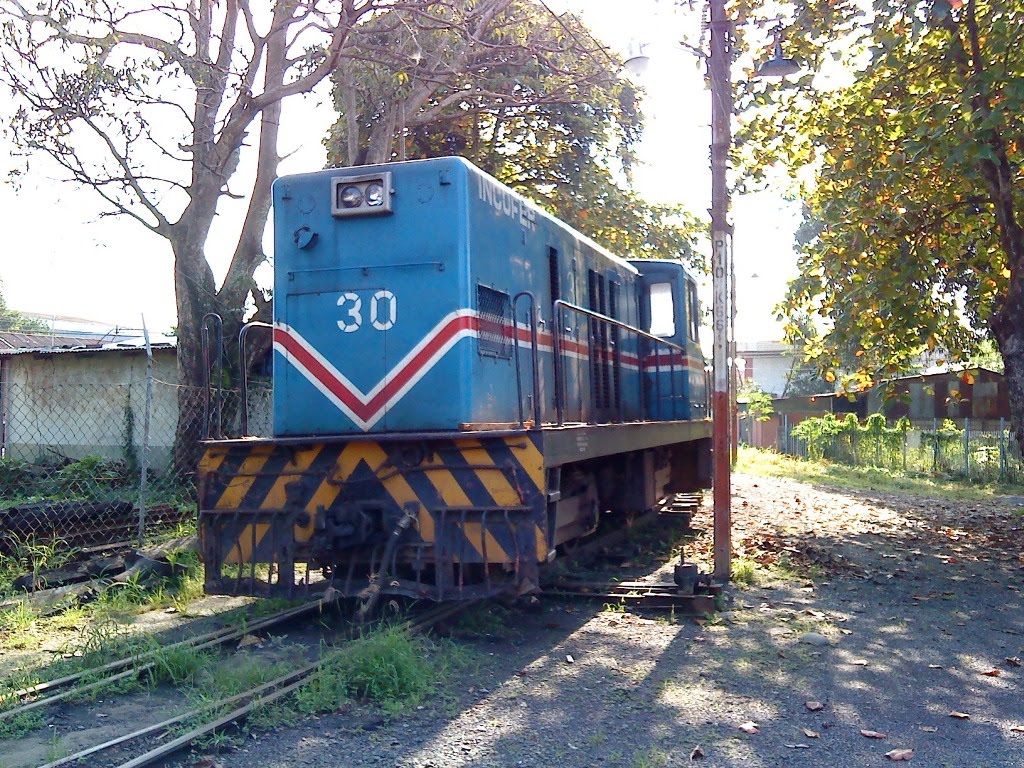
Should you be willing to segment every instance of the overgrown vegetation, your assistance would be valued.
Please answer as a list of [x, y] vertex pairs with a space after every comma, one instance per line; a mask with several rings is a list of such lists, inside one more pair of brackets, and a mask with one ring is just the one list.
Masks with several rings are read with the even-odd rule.
[[[465, 670], [472, 664], [473, 653], [448, 642], [411, 634], [403, 627], [389, 626], [372, 631], [361, 637], [334, 648], [322, 648], [318, 669], [305, 684], [286, 697], [257, 707], [246, 723], [248, 729], [266, 729], [294, 723], [311, 715], [337, 711], [351, 702], [374, 704], [391, 716], [421, 703], [457, 670]], [[284, 676], [296, 667], [295, 663], [269, 663], [265, 660], [248, 659], [229, 667], [215, 667], [198, 677], [190, 697], [197, 706], [213, 702]], [[201, 715], [202, 722], [212, 720], [222, 708], [216, 708]], [[197, 721], [183, 724], [182, 729], [199, 725]], [[217, 740], [231, 739], [222, 735]]]
[[889, 427], [881, 414], [873, 414], [861, 425], [852, 413], [840, 419], [831, 414], [802, 420], [793, 426], [785, 440], [785, 451], [814, 461], [825, 460], [856, 466], [863, 466], [899, 471], [912, 476], [921, 475], [963, 477], [975, 482], [991, 482], [1009, 485], [1024, 481], [1024, 459], [1012, 435], [1004, 429], [983, 432], [960, 427], [949, 418], [929, 430], [913, 430], [908, 419], [902, 418]]
[[888, 464], [894, 454], [901, 456], [910, 422], [907, 418], [900, 418], [893, 427], [888, 427], [883, 414], [872, 414], [861, 425], [854, 414], [849, 413], [839, 420], [830, 412], [820, 417], [813, 417], [802, 420], [790, 430], [792, 436], [804, 441], [809, 458], [819, 460], [825, 458], [856, 463], [861, 454], [872, 453], [876, 463], [882, 463], [883, 453]]
[[[27, 503], [49, 501], [137, 501], [138, 485], [137, 461], [129, 454], [129, 461], [116, 461], [92, 454], [75, 460], [41, 456], [32, 462], [16, 458], [0, 458], [0, 509]], [[173, 480], [150, 476], [149, 503], [176, 506], [191, 502], [193, 495], [192, 490]]]
[[388, 711], [396, 711], [406, 705], [418, 703], [427, 693], [432, 683], [432, 671], [427, 659], [428, 641], [420, 636], [413, 636], [403, 629], [392, 627], [365, 636], [324, 654], [319, 670], [312, 682], [300, 688], [296, 696], [296, 704], [298, 711], [309, 714], [337, 709], [340, 704], [349, 699], [373, 701]]
[[984, 499], [1003, 493], [1020, 493], [1020, 486], [993, 484], [987, 485], [943, 477], [922, 476], [909, 476], [900, 471], [877, 467], [856, 467], [838, 464], [825, 460], [804, 460], [772, 451], [740, 446], [736, 471], [770, 477], [784, 477], [831, 487], [855, 490], [889, 491], [919, 496], [964, 499]]
[[[88, 640], [89, 627], [108, 623], [125, 624], [138, 614], [148, 610], [171, 608], [182, 614], [187, 613], [189, 603], [203, 594], [203, 573], [198, 554], [192, 547], [168, 553], [167, 557], [170, 562], [181, 567], [172, 575], [145, 579], [137, 576], [121, 582], [112, 582], [87, 603], [71, 596], [66, 604], [49, 609], [45, 616], [29, 602], [20, 601], [0, 612], [0, 649], [21, 650], [37, 648], [47, 639], [72, 634], [69, 644]], [[70, 556], [60, 546], [42, 549], [24, 548], [14, 557], [0, 557], [0, 594], [15, 594], [12, 583], [17, 576], [64, 564]], [[175, 532], [188, 532], [188, 527], [180, 527]]]

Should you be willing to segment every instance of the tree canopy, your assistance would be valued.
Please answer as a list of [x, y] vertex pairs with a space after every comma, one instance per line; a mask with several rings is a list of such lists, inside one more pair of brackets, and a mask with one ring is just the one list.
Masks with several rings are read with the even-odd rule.
[[[1024, 239], [1019, 221], [1021, 152], [1024, 147], [1024, 51], [1019, 44], [1024, 27], [1024, 7], [990, 0], [877, 0], [868, 7], [857, 0], [798, 0], [784, 6], [792, 15], [790, 51], [810, 66], [810, 72], [794, 82], [779, 85], [749, 84], [740, 95], [745, 115], [740, 151], [756, 179], [775, 160], [813, 169], [813, 180], [802, 189], [810, 211], [800, 256], [800, 276], [792, 285], [786, 302], [791, 311], [815, 315], [824, 335], [807, 350], [829, 369], [839, 368], [844, 350], [853, 349], [858, 364], [848, 384], [865, 387], [879, 375], [897, 374], [922, 350], [945, 349], [953, 361], [969, 358], [983, 338], [994, 337], [1005, 360], [1016, 429], [1020, 429], [1024, 410]], [[760, 2], [745, 2], [738, 12], [757, 14]]]
[[455, 24], [430, 28], [408, 26], [398, 13], [383, 13], [356, 31], [363, 58], [335, 71], [333, 99], [339, 117], [326, 141], [330, 164], [345, 166], [453, 154], [461, 155], [615, 252], [641, 257], [694, 258], [693, 239], [700, 226], [679, 207], [650, 205], [627, 188], [634, 149], [642, 130], [637, 91], [621, 73], [621, 63], [573, 14], [554, 15], [534, 0], [501, 3], [485, 28], [469, 28]]

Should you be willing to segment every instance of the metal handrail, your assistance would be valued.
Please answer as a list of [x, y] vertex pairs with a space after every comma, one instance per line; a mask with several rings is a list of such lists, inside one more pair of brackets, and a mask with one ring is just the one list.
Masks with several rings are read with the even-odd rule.
[[[616, 319], [566, 301], [559, 299], [553, 302], [554, 314], [553, 333], [555, 364], [556, 414], [558, 426], [564, 425], [565, 393], [564, 355], [562, 351], [562, 310], [567, 309], [587, 317], [627, 331], [652, 342], [683, 353], [685, 358], [687, 352], [686, 348], [649, 333]], [[675, 397], [675, 363], [670, 354], [669, 359], [671, 392], [672, 402]], [[655, 376], [655, 402], [661, 401], [660, 377]], [[638, 355], [640, 370], [644, 368], [643, 355]], [[646, 413], [645, 399], [641, 397], [641, 404]], [[657, 350], [655, 350], [655, 360], [657, 363]]]
[[539, 350], [535, 296], [529, 291], [521, 291], [512, 298], [512, 320], [515, 363], [519, 424], [521, 428], [525, 426], [522, 398], [521, 367], [518, 338], [518, 303], [521, 298], [529, 298], [529, 317], [530, 321], [533, 395], [534, 427], [539, 429], [541, 421]]
[[651, 334], [621, 321], [560, 299], [554, 302], [556, 317], [560, 318], [559, 310], [565, 308], [624, 329], [655, 342], [680, 351], [686, 354], [687, 348]]
[[250, 329], [255, 327], [266, 328], [273, 331], [274, 325], [263, 322], [254, 321], [243, 325], [239, 333], [240, 390], [241, 402], [240, 414], [241, 426], [241, 436], [247, 436], [248, 430], [248, 399], [247, 395], [248, 379], [248, 373], [245, 349], [245, 340]]
[[[222, 418], [223, 378], [223, 320], [217, 313], [206, 313], [201, 320], [201, 352], [203, 363], [204, 391], [203, 438], [223, 438]], [[216, 360], [214, 364], [217, 370], [216, 378], [218, 382], [216, 400], [212, 395], [212, 389], [210, 351], [210, 339], [211, 325], [216, 339]], [[211, 435], [211, 406], [215, 408], [217, 429]]]

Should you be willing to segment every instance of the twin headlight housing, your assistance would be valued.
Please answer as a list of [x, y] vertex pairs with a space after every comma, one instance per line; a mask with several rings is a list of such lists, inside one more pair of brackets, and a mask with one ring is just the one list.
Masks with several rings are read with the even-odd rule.
[[392, 195], [391, 172], [384, 173], [332, 178], [332, 215], [337, 217], [348, 216], [362, 216], [392, 213]]

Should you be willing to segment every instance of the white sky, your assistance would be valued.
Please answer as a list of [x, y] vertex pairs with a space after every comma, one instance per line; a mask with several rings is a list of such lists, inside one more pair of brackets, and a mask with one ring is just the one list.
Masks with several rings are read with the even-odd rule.
[[[112, 325], [140, 327], [143, 313], [150, 329], [162, 332], [175, 324], [171, 255], [165, 241], [125, 218], [101, 218], [102, 208], [92, 192], [56, 180], [56, 170], [37, 159], [19, 191], [0, 183], [0, 220], [4, 225], [5, 243], [0, 252], [0, 277], [8, 306], [25, 311], [88, 318]], [[643, 106], [647, 122], [634, 179], [638, 191], [653, 202], [682, 203], [695, 212], [706, 212], [710, 204], [710, 98], [695, 57], [674, 45], [679, 39], [697, 43], [702, 3], [680, 8], [670, 0], [631, 0], [627, 16], [622, 0], [560, 0], [548, 4], [580, 11], [597, 36], [614, 49], [624, 53], [632, 41], [643, 41], [651, 61], [642, 82], [648, 94]], [[796, 274], [792, 235], [799, 218], [799, 205], [785, 202], [777, 191], [733, 198], [737, 287], [736, 335], [740, 341], [776, 340], [782, 333], [771, 309], [784, 295], [786, 282]], [[321, 140], [334, 116], [326, 99], [314, 97], [286, 104], [282, 153], [295, 152], [281, 167], [282, 174], [322, 168], [325, 161]], [[224, 269], [245, 203], [225, 201], [208, 252], [216, 268]]]

